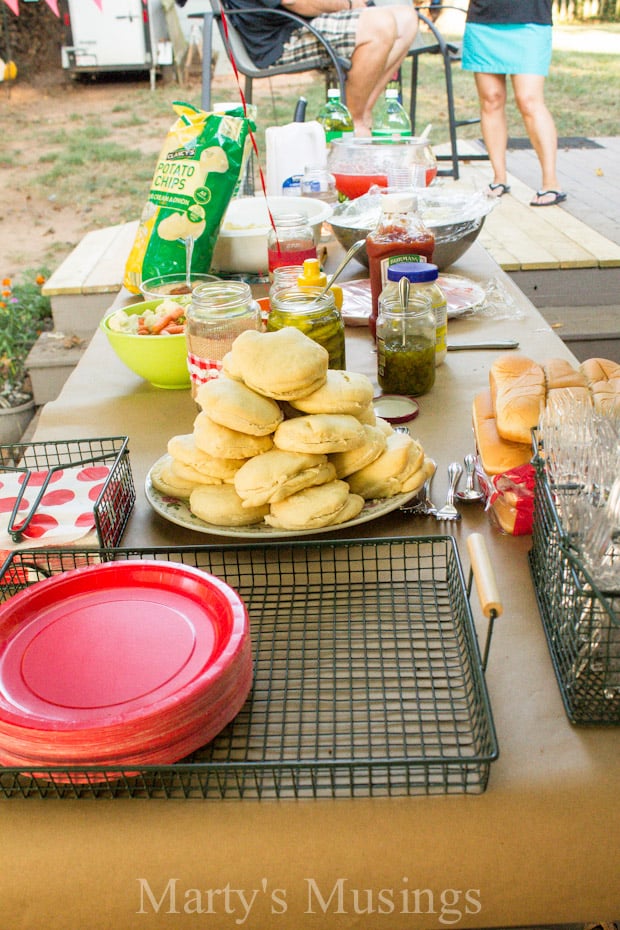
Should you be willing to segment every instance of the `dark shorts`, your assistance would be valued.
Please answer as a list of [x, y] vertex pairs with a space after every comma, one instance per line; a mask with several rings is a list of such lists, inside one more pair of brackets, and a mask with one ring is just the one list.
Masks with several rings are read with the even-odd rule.
[[[339, 58], [350, 62], [356, 45], [356, 36], [360, 10], [348, 10], [317, 16], [310, 21], [311, 25], [325, 37]], [[310, 31], [302, 28], [293, 33], [284, 47], [283, 53], [278, 60], [278, 64], [294, 64], [302, 61], [308, 63], [309, 69], [314, 65], [319, 67], [329, 63], [329, 59], [320, 43]]]

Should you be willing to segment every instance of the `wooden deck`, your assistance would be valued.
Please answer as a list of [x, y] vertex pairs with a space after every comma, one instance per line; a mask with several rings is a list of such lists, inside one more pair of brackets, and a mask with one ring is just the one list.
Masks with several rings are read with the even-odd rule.
[[[599, 232], [571, 212], [571, 192], [568, 200], [559, 207], [533, 208], [529, 206], [536, 189], [510, 172], [507, 181], [511, 188], [510, 194], [504, 195], [497, 206], [485, 221], [479, 240], [503, 269], [508, 272], [561, 269], [584, 269], [620, 267], [620, 245]], [[447, 180], [443, 183], [470, 189], [482, 190], [492, 178], [490, 165], [486, 162], [462, 162], [459, 182]], [[460, 143], [460, 151], [464, 153], [481, 151], [474, 143]]]

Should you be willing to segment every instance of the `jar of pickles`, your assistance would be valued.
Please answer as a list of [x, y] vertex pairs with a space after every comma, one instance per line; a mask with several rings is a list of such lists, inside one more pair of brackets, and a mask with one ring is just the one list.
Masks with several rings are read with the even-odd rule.
[[198, 285], [194, 290], [186, 314], [186, 337], [188, 352], [188, 364], [193, 398], [201, 384], [218, 375], [222, 367], [222, 360], [239, 334], [248, 329], [261, 330], [261, 316], [259, 304], [253, 298], [249, 285], [244, 282], [219, 280]]
[[290, 326], [297, 328], [326, 349], [329, 355], [329, 368], [345, 370], [345, 333], [343, 319], [335, 303], [334, 294], [330, 291], [323, 293], [321, 288], [309, 287], [284, 287], [270, 295], [271, 308], [267, 321], [267, 331], [274, 331]]
[[424, 294], [409, 292], [407, 302], [404, 306], [399, 289], [388, 285], [381, 294], [377, 322], [378, 382], [384, 393], [416, 396], [424, 394], [431, 390], [435, 381], [435, 318], [430, 297]]

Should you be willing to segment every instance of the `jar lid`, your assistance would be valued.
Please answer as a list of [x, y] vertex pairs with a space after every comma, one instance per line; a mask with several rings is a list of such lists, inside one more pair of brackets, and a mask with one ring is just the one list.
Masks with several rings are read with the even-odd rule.
[[419, 412], [419, 406], [417, 402], [414, 398], [407, 395], [399, 395], [389, 394], [387, 395], [379, 395], [373, 399], [373, 408], [376, 415], [392, 424], [398, 424], [408, 422], [416, 418]]
[[387, 193], [381, 195], [381, 208], [383, 213], [407, 213], [417, 210], [418, 204], [417, 199], [414, 194], [399, 192], [397, 193]]
[[412, 282], [425, 282], [437, 280], [438, 274], [438, 266], [432, 263], [420, 262], [409, 262], [406, 261], [394, 263], [388, 267], [387, 276], [388, 280], [397, 282], [400, 278], [405, 277]]

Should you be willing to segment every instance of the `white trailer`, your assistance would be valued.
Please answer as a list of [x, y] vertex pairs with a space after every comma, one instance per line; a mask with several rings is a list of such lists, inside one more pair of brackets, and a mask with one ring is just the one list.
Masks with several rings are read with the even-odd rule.
[[154, 85], [158, 66], [172, 64], [172, 48], [168, 36], [168, 29], [161, 0], [102, 0], [98, 3], [93, 0], [60, 0], [59, 6], [65, 31], [64, 42], [61, 48], [62, 66], [73, 75], [114, 71], [143, 71], [149, 72]]

